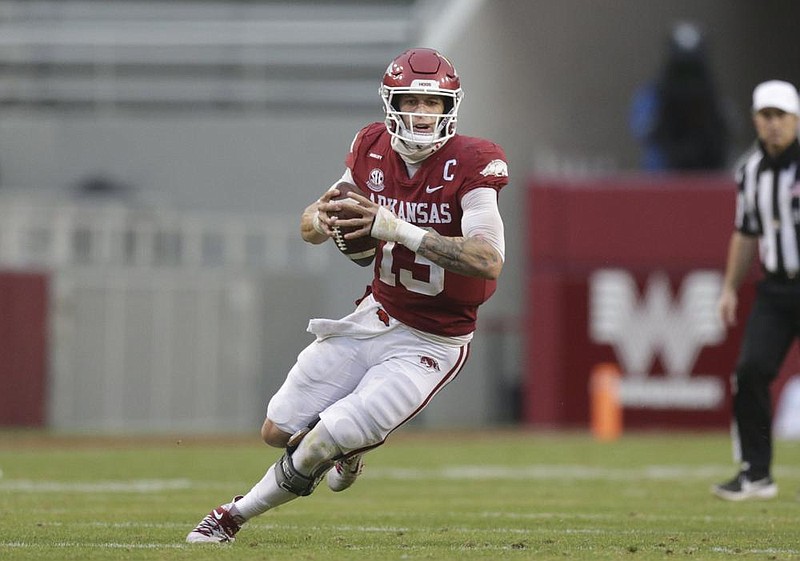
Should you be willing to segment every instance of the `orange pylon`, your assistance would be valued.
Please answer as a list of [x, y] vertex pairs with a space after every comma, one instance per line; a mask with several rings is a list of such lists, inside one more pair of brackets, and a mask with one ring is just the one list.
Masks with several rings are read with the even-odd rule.
[[590, 377], [589, 387], [591, 414], [590, 418], [591, 430], [596, 439], [604, 441], [614, 440], [620, 437], [623, 429], [622, 414], [622, 406], [620, 402], [620, 380], [621, 376], [618, 366], [613, 363], [600, 363], [593, 368]]

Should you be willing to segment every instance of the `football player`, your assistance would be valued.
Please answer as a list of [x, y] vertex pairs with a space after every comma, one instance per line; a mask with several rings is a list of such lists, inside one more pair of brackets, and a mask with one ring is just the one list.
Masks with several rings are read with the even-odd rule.
[[349, 488], [362, 471], [364, 453], [383, 444], [389, 435], [424, 409], [435, 395], [456, 377], [466, 362], [479, 308], [493, 293], [505, 259], [504, 227], [498, 208], [498, 194], [508, 181], [507, 159], [501, 147], [487, 140], [456, 134], [457, 118], [463, 95], [459, 76], [450, 61], [434, 49], [418, 48], [403, 52], [388, 65], [379, 90], [386, 120], [368, 125], [356, 134], [346, 158], [342, 181], [356, 185], [361, 192], [348, 195], [356, 216], [340, 220], [335, 216], [345, 203], [333, 200], [340, 192], [333, 186], [302, 212], [300, 233], [305, 241], [319, 245], [333, 236], [334, 226], [348, 227], [347, 240], [369, 235], [378, 240], [371, 284], [353, 312], [340, 320], [311, 319], [308, 329], [317, 338], [300, 353], [285, 382], [269, 402], [261, 433], [266, 444], [285, 449], [284, 454], [246, 494], [214, 509], [187, 535], [187, 542], [231, 542], [244, 522], [290, 500], [311, 494], [323, 477], [334, 492]]

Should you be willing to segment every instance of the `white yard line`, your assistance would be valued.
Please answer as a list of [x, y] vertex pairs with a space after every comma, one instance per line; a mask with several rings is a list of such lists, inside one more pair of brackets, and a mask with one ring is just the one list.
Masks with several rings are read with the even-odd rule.
[[[391, 526], [332, 525], [309, 525], [289, 523], [277, 523], [254, 520], [247, 523], [247, 529], [263, 531], [291, 531], [379, 533], [407, 533], [422, 532], [426, 529]], [[510, 527], [495, 525], [490, 528], [480, 528], [481, 532], [496, 534], [596, 534], [621, 535], [634, 533], [639, 534], [662, 534], [662, 529], [574, 527]], [[509, 520], [552, 520], [577, 522], [619, 519], [618, 515], [549, 512], [547, 513], [476, 513], [473, 518], [495, 518]], [[99, 521], [88, 521], [84, 522], [51, 522], [39, 523], [40, 527], [96, 528], [103, 529], [144, 529], [177, 530], [190, 529], [191, 523], [159, 523], [133, 522], [111, 523]], [[688, 518], [680, 515], [643, 515], [637, 517], [638, 520], [663, 522], [693, 520], [708, 522], [737, 522], [739, 518], [731, 516], [708, 516]], [[447, 532], [471, 534], [476, 531], [475, 526], [447, 526]], [[452, 512], [452, 516], [470, 517], [470, 513]]]
[[[27, 549], [31, 548], [44, 549], [50, 548], [67, 549], [79, 548], [112, 549], [180, 549], [196, 547], [186, 543], [127, 543], [105, 542], [101, 543], [83, 542], [58, 542], [45, 544], [25, 542], [0, 542], [0, 549]], [[608, 530], [580, 528], [545, 529], [533, 529], [529, 530], [513, 529], [501, 529], [496, 528], [481, 530], [485, 532], [508, 532], [520, 534], [546, 533], [551, 536], [561, 534], [573, 534], [616, 535], [633, 533], [640, 535], [642, 531], [628, 530]], [[763, 549], [734, 549], [715, 546], [710, 548], [709, 551], [740, 557], [744, 554], [765, 555], [800, 555], [800, 550], [771, 548]], [[457, 531], [474, 532], [475, 528], [448, 528], [448, 531]], [[509, 546], [494, 546], [488, 545], [479, 549], [505, 549]], [[344, 527], [358, 532], [364, 529], [357, 527]], [[703, 552], [701, 547], [695, 554]], [[310, 530], [321, 528], [304, 528]], [[371, 549], [366, 547], [357, 549]], [[653, 531], [647, 533], [657, 533]]]
[[737, 548], [735, 549], [719, 547], [713, 547], [709, 550], [716, 553], [730, 554], [740, 558], [744, 554], [771, 555], [771, 556], [778, 555], [795, 555], [800, 554], [800, 550], [796, 549], [776, 549], [772, 548], [762, 549], [741, 549]]
[[177, 490], [188, 489], [193, 486], [191, 481], [187, 479], [159, 479], [116, 481], [79, 482], [47, 481], [38, 481], [21, 479], [0, 480], [0, 492], [67, 492], [90, 493], [154, 493], [169, 490]]
[[122, 543], [108, 542], [102, 543], [80, 542], [59, 542], [43, 544], [39, 543], [19, 542], [0, 542], [0, 548], [17, 548], [21, 549], [30, 548], [88, 548], [111, 549], [180, 549], [185, 547], [189, 544], [137, 543]]
[[[538, 464], [525, 466], [491, 465], [460, 465], [429, 469], [403, 468], [381, 468], [365, 470], [365, 476], [378, 479], [416, 480], [421, 479], [474, 480], [591, 480], [624, 481], [706, 479], [729, 475], [733, 470], [732, 466], [712, 465], [689, 466], [685, 465], [654, 465], [637, 468], [602, 468], [583, 465]], [[776, 467], [775, 477], [800, 477], [800, 468], [786, 467]]]
[[[495, 481], [500, 480], [563, 481], [671, 481], [700, 480], [711, 481], [730, 475], [732, 467], [719, 465], [654, 465], [637, 468], [604, 468], [581, 465], [536, 464], [519, 466], [499, 465], [455, 465], [429, 469], [403, 468], [367, 468], [363, 478], [375, 480], [452, 480], [456, 481], [477, 480]], [[89, 482], [41, 481], [25, 479], [0, 479], [0, 493], [8, 492], [140, 493], [156, 493], [166, 491], [198, 488], [207, 489], [220, 487], [219, 482], [196, 481], [184, 478], [180, 479], [151, 479]], [[800, 468], [785, 466], [774, 469], [776, 478], [800, 478]], [[247, 486], [249, 482], [242, 482], [241, 486]]]

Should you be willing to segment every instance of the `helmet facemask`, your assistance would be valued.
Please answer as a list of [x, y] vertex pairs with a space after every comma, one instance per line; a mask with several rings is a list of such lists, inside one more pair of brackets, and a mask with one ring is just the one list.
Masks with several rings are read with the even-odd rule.
[[[384, 105], [386, 128], [391, 135], [407, 144], [409, 148], [422, 150], [431, 147], [437, 147], [455, 135], [457, 119], [457, 112], [463, 95], [460, 89], [456, 91], [418, 88], [392, 88], [382, 85], [380, 92]], [[443, 99], [445, 108], [443, 113], [429, 113], [407, 112], [400, 111], [398, 100], [402, 94], [435, 95]], [[415, 119], [435, 119], [432, 132], [422, 132], [415, 129]]]
[[[450, 61], [435, 50], [426, 48], [416, 48], [407, 50], [392, 61], [385, 72], [379, 91], [384, 106], [386, 127], [392, 138], [392, 146], [407, 162], [416, 163], [424, 159], [437, 150], [456, 134], [457, 114], [463, 94], [457, 72]], [[399, 96], [405, 94], [424, 96], [436, 96], [444, 100], [444, 111], [439, 114], [424, 112], [400, 112]], [[436, 120], [431, 132], [424, 132], [414, 129], [415, 120], [423, 118]]]

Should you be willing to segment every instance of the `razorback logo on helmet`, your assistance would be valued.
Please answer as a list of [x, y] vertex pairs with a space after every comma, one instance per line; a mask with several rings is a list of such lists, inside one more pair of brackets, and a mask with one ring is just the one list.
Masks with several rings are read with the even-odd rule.
[[425, 356], [420, 356], [420, 364], [429, 369], [439, 371], [440, 369], [437, 361], [431, 357]]
[[508, 171], [507, 164], [504, 160], [496, 159], [488, 163], [485, 167], [480, 173], [484, 177], [490, 176], [501, 177], [508, 177]]

